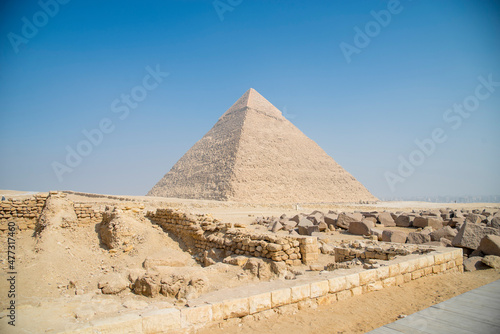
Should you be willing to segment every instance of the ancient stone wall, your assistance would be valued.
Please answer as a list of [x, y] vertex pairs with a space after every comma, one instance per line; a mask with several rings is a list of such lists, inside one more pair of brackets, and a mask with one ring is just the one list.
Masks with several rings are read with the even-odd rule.
[[[37, 222], [41, 214], [47, 200], [51, 196], [67, 197], [65, 193], [54, 191], [47, 193], [38, 193], [29, 197], [20, 199], [10, 198], [0, 202], [0, 234], [8, 230], [8, 222], [15, 222], [19, 230], [34, 230]], [[73, 203], [79, 224], [84, 224], [97, 223], [101, 221], [104, 208], [90, 204], [82, 203]], [[129, 208], [136, 211], [140, 208]], [[145, 207], [142, 204], [142, 209]]]
[[158, 209], [154, 212], [148, 210], [146, 216], [167, 231], [180, 238], [193, 254], [199, 259], [205, 251], [216, 249], [225, 251], [223, 256], [229, 256], [234, 254], [266, 258], [278, 262], [282, 261], [290, 265], [298, 265], [303, 262], [307, 264], [316, 262], [319, 252], [317, 238], [300, 236], [281, 236], [251, 232], [230, 223], [220, 222], [207, 215], [192, 215], [171, 209]]
[[50, 193], [40, 193], [28, 198], [18, 199], [7, 198], [6, 200], [0, 202], [0, 232], [3, 233], [8, 230], [8, 222], [12, 221], [16, 222], [19, 229], [23, 230], [30, 229], [34, 229], [37, 221], [41, 213], [49, 194]]
[[211, 323], [234, 318], [242, 318], [264, 312], [294, 313], [301, 309], [322, 305], [332, 304], [359, 295], [406, 283], [426, 276], [448, 272], [463, 272], [463, 255], [461, 249], [446, 248], [423, 256], [412, 255], [402, 261], [391, 263], [380, 268], [361, 271], [349, 270], [340, 275], [307, 281], [286, 281], [281, 288], [273, 285], [268, 289], [261, 289], [256, 292], [251, 289], [246, 290], [246, 294], [229, 298], [227, 294], [209, 301], [201, 299], [197, 304], [180, 308], [170, 308], [138, 313], [133, 313], [102, 321], [84, 325], [65, 331], [66, 334], [96, 331], [105, 331], [128, 332], [132, 331], [146, 334], [172, 331], [178, 333], [187, 333]]

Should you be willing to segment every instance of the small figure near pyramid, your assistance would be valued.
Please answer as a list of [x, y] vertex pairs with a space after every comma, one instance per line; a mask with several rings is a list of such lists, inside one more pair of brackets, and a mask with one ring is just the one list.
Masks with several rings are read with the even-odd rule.
[[147, 195], [154, 196], [256, 203], [307, 203], [330, 202], [372, 202], [378, 200], [365, 187], [331, 158], [328, 154], [283, 116], [281, 112], [255, 90], [250, 87], [220, 118], [209, 132], [192, 147], [150, 191]]

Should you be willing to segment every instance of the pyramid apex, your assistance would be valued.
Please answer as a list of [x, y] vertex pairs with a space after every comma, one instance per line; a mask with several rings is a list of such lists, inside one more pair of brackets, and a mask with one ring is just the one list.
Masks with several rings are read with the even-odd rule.
[[273, 105], [258, 92], [253, 88], [249, 88], [225, 113], [223, 116], [236, 111], [248, 108], [252, 109], [256, 111], [272, 117], [279, 118], [283, 118], [281, 111]]

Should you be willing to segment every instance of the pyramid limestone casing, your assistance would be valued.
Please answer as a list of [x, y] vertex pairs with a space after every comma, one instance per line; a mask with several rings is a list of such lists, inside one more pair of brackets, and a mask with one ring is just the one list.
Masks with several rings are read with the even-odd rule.
[[282, 116], [281, 112], [256, 91], [250, 88], [218, 121], [210, 131], [187, 152], [159, 182], [151, 189], [148, 195], [155, 196], [260, 203], [297, 203], [373, 201], [377, 200], [366, 188], [322, 150], [318, 145]]

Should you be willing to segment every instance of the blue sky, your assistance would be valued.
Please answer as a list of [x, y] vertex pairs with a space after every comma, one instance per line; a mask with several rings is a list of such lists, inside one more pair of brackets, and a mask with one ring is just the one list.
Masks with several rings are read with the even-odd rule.
[[[500, 5], [494, 1], [345, 1], [303, 1], [227, 0], [213, 1], [69, 1], [44, 0], [38, 1], [4, 1], [0, 6], [0, 189], [45, 191], [59, 189], [101, 193], [141, 195], [146, 193], [249, 87], [253, 87], [277, 107], [300, 129], [378, 197], [456, 195], [497, 195], [500, 188], [500, 132], [500, 87], [490, 83], [489, 92], [482, 82], [500, 82]], [[86, 155], [70, 167], [66, 161], [68, 148], [75, 150], [86, 138], [82, 132], [99, 128], [102, 120], [109, 121], [107, 131], [95, 144], [79, 146]], [[133, 92], [141, 97], [126, 115], [110, 106]], [[170, 73], [159, 82], [147, 81], [151, 89], [143, 89], [148, 70]], [[448, 109], [465, 103], [472, 103], [467, 118]], [[435, 147], [426, 154], [414, 143], [433, 139]], [[415, 162], [410, 173], [398, 172], [402, 160]], [[437, 142], [431, 137], [434, 129], [441, 129], [445, 141]], [[358, 49], [345, 58], [341, 45]], [[367, 35], [362, 45], [357, 30]], [[54, 169], [54, 163], [59, 167], [59, 178]], [[474, 97], [478, 89], [483, 99]]]

